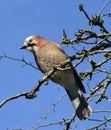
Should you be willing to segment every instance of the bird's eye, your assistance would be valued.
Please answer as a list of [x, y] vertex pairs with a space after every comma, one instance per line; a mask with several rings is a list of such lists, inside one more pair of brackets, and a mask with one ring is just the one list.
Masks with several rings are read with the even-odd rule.
[[29, 42], [31, 43], [33, 40], [34, 39], [30, 39]]
[[34, 40], [30, 39], [29, 42], [32, 42]]

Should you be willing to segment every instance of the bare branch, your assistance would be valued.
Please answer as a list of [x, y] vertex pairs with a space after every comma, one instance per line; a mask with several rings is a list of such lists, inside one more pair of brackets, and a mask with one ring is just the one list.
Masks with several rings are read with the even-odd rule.
[[[36, 97], [36, 92], [39, 91], [40, 87], [44, 82], [48, 81], [48, 78], [54, 73], [59, 70], [66, 70], [70, 68], [65, 66], [71, 62], [72, 61], [77, 61], [73, 65], [74, 68], [84, 63], [89, 65], [89, 69], [85, 68], [86, 70], [81, 71], [79, 74], [81, 79], [86, 81], [87, 79], [89, 88], [90, 91], [86, 97], [86, 101], [87, 100], [94, 98], [95, 103], [99, 103], [103, 101], [104, 98], [106, 102], [111, 103], [111, 99], [109, 94], [107, 91], [109, 87], [110, 89], [111, 83], [111, 71], [109, 68], [110, 66], [107, 63], [111, 61], [111, 32], [105, 28], [108, 26], [104, 26], [104, 21], [105, 16], [111, 16], [111, 12], [106, 13], [102, 14], [108, 4], [109, 4], [110, 0], [106, 0], [105, 4], [103, 6], [97, 14], [92, 16], [88, 14], [88, 12], [83, 8], [85, 7], [81, 4], [79, 5], [79, 9], [85, 16], [88, 21], [90, 29], [86, 29], [80, 28], [78, 31], [77, 30], [73, 39], [71, 39], [67, 37], [67, 33], [63, 29], [62, 42], [63, 44], [67, 44], [67, 45], [71, 44], [75, 49], [76, 47], [73, 45], [79, 45], [80, 51], [77, 47], [76, 52], [70, 57], [62, 64], [55, 66], [42, 78], [38, 81], [36, 85], [32, 88], [30, 92], [22, 92], [10, 97], [5, 99], [0, 103], [0, 107], [1, 107], [10, 101], [18, 98], [23, 96], [28, 99], [32, 99]], [[47, 127], [53, 125], [64, 125], [64, 130], [69, 130], [72, 125], [73, 122], [74, 124], [73, 130], [74, 128], [75, 130], [78, 125], [78, 121], [80, 124], [79, 120], [75, 120], [76, 114], [75, 112], [71, 117], [63, 119], [62, 118], [59, 120], [54, 122], [50, 121], [50, 123], [42, 124], [42, 121], [47, 118], [50, 112], [55, 110], [55, 106], [62, 100], [65, 95], [64, 95], [58, 99], [56, 103], [55, 102], [47, 112], [42, 116], [41, 116], [39, 121], [29, 130], [35, 130], [40, 128]], [[108, 122], [111, 122], [111, 118], [104, 117], [106, 118], [102, 119], [96, 119], [98, 118], [92, 119], [88, 119], [88, 121], [96, 122], [97, 123], [99, 124], [86, 129], [87, 130], [91, 130], [98, 129], [102, 127], [107, 127]], [[32, 67], [35, 69], [39, 69], [33, 65], [34, 64], [28, 62], [23, 58], [24, 59], [19, 59], [8, 56], [5, 54], [2, 56], [0, 56], [0, 60], [5, 58], [8, 59], [16, 61], [21, 62], [25, 65], [27, 65]], [[108, 113], [106, 114], [111, 113], [111, 110], [107, 110], [103, 109], [104, 110], [93, 110], [93, 113]], [[101, 75], [101, 77], [96, 83], [95, 80], [95, 76], [98, 76]], [[95, 28], [99, 29], [97, 32]], [[92, 87], [92, 82], [94, 83]], [[108, 65], [108, 67], [104, 66]]]
[[0, 108], [5, 104], [10, 101], [16, 99], [20, 97], [28, 95], [27, 94], [27, 92], [24, 92], [20, 93], [16, 94], [18, 95], [12, 96], [3, 100], [0, 104]]
[[18, 98], [22, 96], [24, 96], [28, 99], [32, 99], [36, 97], [36, 94], [35, 94], [38, 90], [39, 92], [40, 87], [44, 82], [48, 80], [49, 76], [50, 76], [54, 73], [59, 69], [64, 66], [65, 68], [65, 64], [66, 65], [71, 62], [69, 57], [64, 63], [56, 66], [52, 68], [53, 69], [49, 71], [44, 77], [39, 80], [35, 86], [30, 92], [26, 92], [20, 93], [14, 96], [8, 98], [4, 100], [0, 103], [0, 107], [1, 107], [6, 103], [11, 100]]
[[110, 0], [107, 0], [106, 2], [101, 9], [98, 14], [98, 15], [102, 15], [101, 14], [108, 4], [109, 4]]
[[106, 119], [101, 123], [93, 127], [86, 129], [84, 130], [92, 130], [97, 129], [103, 125], [107, 124], [106, 123], [111, 121], [111, 118], [107, 118], [109, 119]]
[[53, 104], [52, 105], [50, 109], [46, 111], [46, 113], [42, 116], [41, 116], [39, 121], [37, 121], [37, 122], [34, 126], [30, 128], [31, 130], [36, 129], [40, 126], [40, 124], [44, 119], [45, 121], [48, 115], [49, 115], [51, 111], [55, 111], [55, 106], [56, 108], [57, 104], [61, 102], [61, 100], [68, 94], [65, 94], [62, 96]]
[[27, 62], [24, 58], [20, 59], [8, 56], [5, 54], [0, 56], [0, 61], [2, 59], [6, 59], [4, 58], [8, 59], [20, 62], [24, 63], [24, 64], [32, 67], [37, 70], [39, 69], [30, 62]]

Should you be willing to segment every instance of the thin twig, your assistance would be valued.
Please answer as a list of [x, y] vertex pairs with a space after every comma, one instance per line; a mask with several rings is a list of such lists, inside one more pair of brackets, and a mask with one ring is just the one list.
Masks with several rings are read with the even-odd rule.
[[95, 126], [85, 129], [86, 130], [95, 130], [99, 128], [101, 126], [106, 124], [106, 123], [111, 121], [111, 118], [107, 118], [109, 119], [106, 119], [101, 123]]
[[5, 54], [3, 55], [2, 56], [1, 54], [0, 59], [4, 59], [4, 58], [16, 61], [24, 63], [24, 64], [32, 67], [37, 70], [40, 70], [38, 68], [31, 63], [26, 61], [24, 58], [20, 59], [8, 56]]
[[110, 1], [111, 0], [107, 0], [99, 12], [98, 15], [102, 15], [101, 14], [106, 7]]
[[31, 91], [29, 92], [20, 93], [14, 96], [8, 98], [4, 100], [0, 103], [0, 107], [1, 107], [6, 103], [11, 100], [15, 99], [19, 97], [24, 96], [28, 99], [32, 99], [36, 97], [36, 94], [34, 94], [38, 91], [39, 91], [41, 85], [46, 81], [47, 81], [50, 76], [58, 70], [57, 68], [59, 68], [68, 64], [71, 62], [70, 58], [68, 58], [61, 66], [61, 64], [56, 66], [52, 68], [53, 69], [49, 71], [44, 77], [40, 79]]
[[39, 126], [40, 126], [40, 123], [44, 120], [46, 119], [50, 112], [54, 111], [54, 110], [58, 103], [60, 103], [60, 102], [67, 94], [66, 93], [56, 101], [48, 111], [46, 111], [45, 115], [41, 116], [39, 121], [32, 127], [29, 129], [32, 129], [30, 130], [35, 129]]
[[3, 100], [0, 104], [0, 108], [5, 104], [10, 101], [18, 98], [24, 96], [26, 96], [28, 92], [24, 92], [20, 93], [16, 94], [18, 95], [12, 96]]

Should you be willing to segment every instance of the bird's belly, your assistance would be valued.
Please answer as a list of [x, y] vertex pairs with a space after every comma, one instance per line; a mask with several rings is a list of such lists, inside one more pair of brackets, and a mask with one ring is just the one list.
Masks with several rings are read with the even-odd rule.
[[54, 82], [58, 84], [59, 84], [67, 89], [68, 86], [75, 86], [75, 82], [74, 79], [75, 81], [73, 74], [73, 72], [72, 74], [70, 70], [65, 70], [67, 71], [58, 71], [53, 74], [50, 79]]

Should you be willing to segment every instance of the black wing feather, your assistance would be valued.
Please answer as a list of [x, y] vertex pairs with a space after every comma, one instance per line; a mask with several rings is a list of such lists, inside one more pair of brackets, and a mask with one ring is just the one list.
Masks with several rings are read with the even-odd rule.
[[75, 69], [74, 69], [73, 73], [74, 71], [74, 76], [76, 80], [76, 82], [78, 86], [83, 93], [87, 93], [86, 92], [85, 88], [82, 82]]

